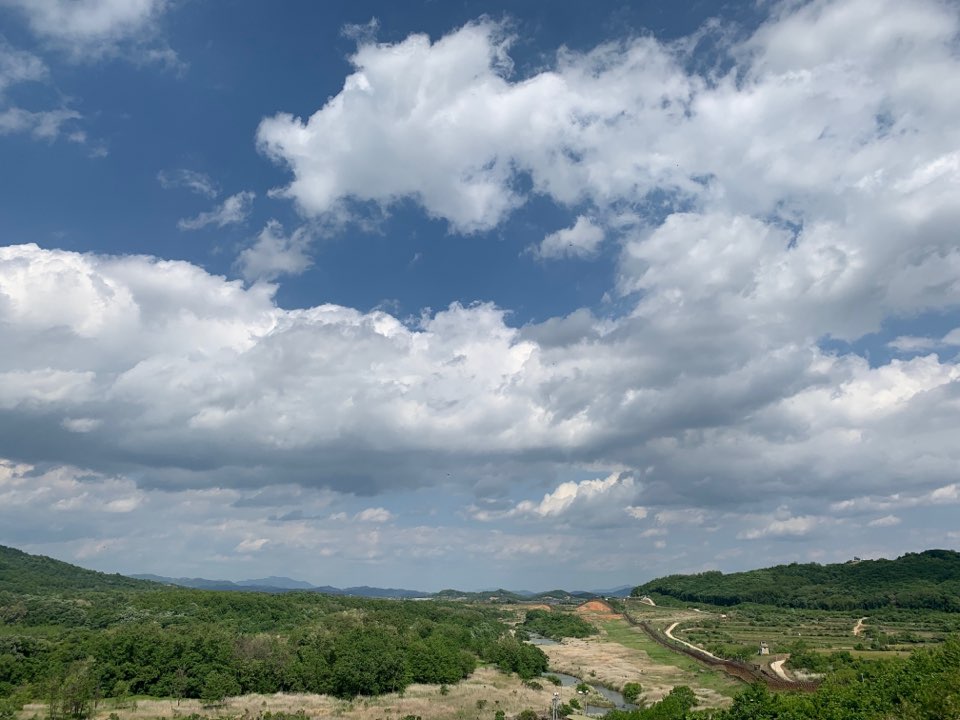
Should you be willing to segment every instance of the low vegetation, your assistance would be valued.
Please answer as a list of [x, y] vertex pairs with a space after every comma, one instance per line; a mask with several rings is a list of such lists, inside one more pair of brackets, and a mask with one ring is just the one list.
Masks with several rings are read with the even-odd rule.
[[597, 630], [592, 624], [569, 612], [550, 612], [542, 610], [532, 609], [527, 611], [522, 627], [525, 630], [558, 641], [568, 637], [577, 638], [585, 638], [596, 634]]

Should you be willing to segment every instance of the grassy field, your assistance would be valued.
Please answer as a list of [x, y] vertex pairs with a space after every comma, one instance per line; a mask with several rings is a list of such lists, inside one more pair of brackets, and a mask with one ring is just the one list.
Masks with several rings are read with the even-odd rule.
[[711, 669], [685, 655], [667, 649], [655, 642], [639, 629], [631, 626], [624, 620], [606, 622], [603, 626], [605, 640], [645, 653], [652, 663], [662, 666], [672, 666], [681, 671], [687, 679], [684, 683], [693, 688], [702, 688], [713, 691], [722, 696], [731, 697], [744, 689], [744, 684], [734, 679], [725, 673]]
[[[786, 651], [799, 642], [814, 651], [827, 652], [844, 650], [870, 657], [907, 653], [919, 646], [941, 642], [948, 634], [960, 631], [960, 618], [955, 614], [926, 611], [883, 609], [870, 616], [867, 611], [837, 612], [757, 606], [739, 606], [735, 608], [700, 606], [695, 610], [688, 608], [653, 608], [631, 601], [627, 610], [635, 620], [645, 620], [661, 629], [675, 620], [681, 624], [673, 631], [674, 635], [696, 645], [715, 652], [718, 646], [734, 647], [739, 646], [750, 655], [756, 655], [762, 641], [767, 643], [773, 657]], [[864, 622], [856, 635], [854, 629], [862, 617]]]
[[[672, 652], [656, 643], [638, 628], [633, 627], [621, 616], [614, 613], [584, 613], [579, 616], [598, 627], [600, 635], [585, 639], [566, 639], [561, 644], [542, 646], [543, 651], [549, 656], [551, 669], [579, 677], [586, 681], [619, 690], [628, 682], [640, 682], [646, 702], [658, 701], [679, 684], [688, 686], [698, 695], [700, 707], [722, 707], [728, 705], [731, 698], [746, 686], [721, 671], [711, 669], [682, 654]], [[694, 613], [688, 610], [672, 608], [661, 609], [645, 606], [645, 619], [651, 619], [658, 625], [667, 625], [675, 620], [693, 617]], [[553, 612], [575, 612], [571, 609], [554, 608]]]

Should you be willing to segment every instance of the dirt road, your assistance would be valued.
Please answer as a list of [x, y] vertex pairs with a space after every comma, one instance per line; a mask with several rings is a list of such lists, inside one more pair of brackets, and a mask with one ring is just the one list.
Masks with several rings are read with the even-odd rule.
[[861, 617], [857, 622], [853, 628], [852, 633], [854, 636], [858, 636], [862, 634], [864, 626], [864, 621], [869, 618], [865, 617]]
[[792, 682], [793, 678], [789, 677], [783, 669], [783, 665], [786, 660], [786, 659], [777, 660], [770, 663], [770, 667], [777, 676], [784, 680]]
[[717, 660], [722, 660], [722, 659], [703, 649], [674, 636], [672, 632], [680, 622], [675, 622], [663, 631], [666, 636], [675, 641], [697, 651]]

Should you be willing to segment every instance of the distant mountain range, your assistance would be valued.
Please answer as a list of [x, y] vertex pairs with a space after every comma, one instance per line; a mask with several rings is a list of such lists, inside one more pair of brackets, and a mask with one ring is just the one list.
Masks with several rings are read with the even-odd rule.
[[136, 574], [129, 577], [165, 584], [207, 590], [279, 593], [294, 591], [318, 592], [327, 594], [379, 598], [433, 598], [495, 599], [502, 602], [538, 599], [553, 599], [560, 600], [587, 599], [599, 596], [628, 597], [633, 586], [624, 586], [608, 590], [588, 591], [575, 591], [555, 590], [537, 593], [529, 591], [510, 591], [502, 589], [479, 591], [444, 590], [438, 593], [398, 588], [384, 588], [365, 586], [339, 588], [327, 585], [317, 586], [305, 581], [279, 576], [237, 581], [213, 580], [202, 578], [175, 578], [149, 574]]
[[286, 577], [272, 576], [265, 578], [238, 581], [214, 580], [202, 578], [175, 578], [149, 574], [137, 574], [129, 576], [137, 579], [197, 589], [226, 591], [279, 593], [294, 591], [305, 591], [339, 595], [382, 598], [403, 598], [432, 597], [432, 593], [414, 590], [391, 588], [379, 588], [364, 586], [341, 588], [330, 586], [316, 586], [307, 582]]
[[374, 598], [418, 598], [459, 599], [507, 602], [542, 600], [573, 601], [601, 596], [629, 596], [631, 585], [609, 590], [570, 592], [558, 589], [546, 592], [512, 591], [501, 589], [478, 591], [444, 590], [438, 593], [398, 588], [384, 588], [365, 586], [339, 588], [327, 585], [317, 586], [305, 581], [279, 576], [236, 581], [168, 577], [153, 574], [111, 575], [85, 569], [47, 557], [28, 554], [16, 549], [0, 545], [0, 591], [41, 593], [50, 592], [96, 590], [147, 590], [157, 587], [151, 583], [218, 591], [281, 593], [299, 591]]

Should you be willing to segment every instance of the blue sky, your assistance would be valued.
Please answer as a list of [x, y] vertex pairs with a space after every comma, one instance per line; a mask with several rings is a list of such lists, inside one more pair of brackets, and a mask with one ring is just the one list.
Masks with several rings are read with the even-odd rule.
[[417, 587], [611, 587], [671, 572], [882, 556], [933, 547], [958, 547], [960, 347], [960, 69], [957, 3], [937, 0], [702, 3], [234, 3], [194, 0], [0, 0], [0, 430], [0, 541], [105, 570], [230, 578], [285, 574], [324, 584]]

